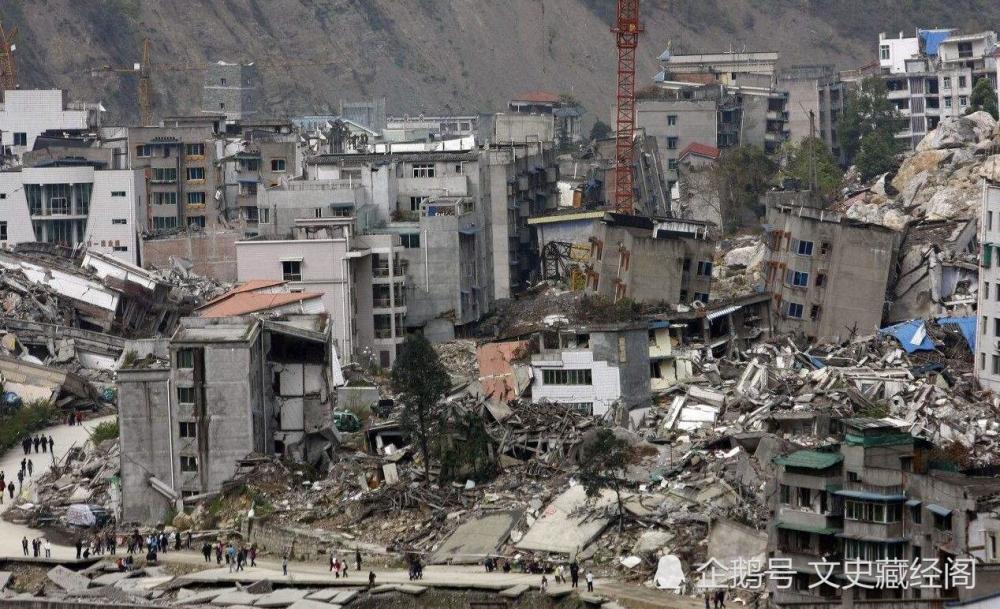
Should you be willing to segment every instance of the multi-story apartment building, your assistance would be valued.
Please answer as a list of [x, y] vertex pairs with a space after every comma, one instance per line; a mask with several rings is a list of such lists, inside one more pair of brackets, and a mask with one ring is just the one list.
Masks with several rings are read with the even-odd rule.
[[839, 118], [843, 111], [848, 85], [840, 80], [839, 75], [831, 65], [816, 65], [812, 66], [794, 66], [781, 70], [777, 76], [777, 88], [788, 93], [788, 128], [790, 141], [797, 142], [811, 135], [821, 139], [831, 151], [835, 159], [841, 158], [841, 152], [837, 136]]
[[383, 367], [391, 366], [404, 336], [404, 317], [407, 311], [405, 291], [407, 264], [400, 254], [400, 236], [385, 234], [357, 234], [354, 218], [333, 216], [295, 219], [291, 237], [273, 240], [258, 238], [236, 242], [238, 281], [267, 280], [283, 280], [293, 290], [322, 293], [324, 305], [331, 318], [334, 345], [344, 361], [355, 361], [362, 356], [370, 356]]
[[554, 121], [555, 141], [557, 147], [562, 148], [583, 141], [582, 126], [583, 109], [571, 101], [566, 100], [557, 95], [541, 91], [534, 91], [521, 94], [509, 101], [508, 106], [509, 113], [526, 114], [551, 115]]
[[[933, 575], [933, 562], [942, 574], [949, 559], [969, 559], [980, 564], [1000, 562], [997, 552], [1000, 478], [957, 474], [953, 464], [933, 462], [932, 446], [886, 420], [857, 418], [838, 421], [843, 438], [840, 444], [813, 450], [799, 450], [774, 459], [778, 471], [769, 526], [769, 551], [772, 557], [791, 562], [792, 586], [777, 586], [772, 579], [773, 600], [779, 607], [826, 600], [830, 606], [850, 606], [849, 600], [884, 600], [896, 606], [917, 608], [941, 606], [943, 599], [970, 601], [996, 591], [987, 577], [971, 588], [947, 585], [946, 578], [911, 585], [910, 578]], [[906, 572], [907, 586], [876, 586], [877, 562], [894, 560], [918, 566]], [[834, 585], [820, 582], [821, 573]], [[863, 584], [843, 587], [853, 580]]]
[[146, 224], [143, 177], [140, 171], [107, 169], [106, 163], [96, 162], [64, 161], [52, 161], [44, 166], [28, 167], [0, 172], [0, 242], [11, 245], [27, 242], [53, 243], [72, 248], [81, 247], [114, 256], [133, 264], [141, 264], [141, 241], [139, 237]]
[[1000, 185], [986, 181], [983, 187], [983, 200], [979, 222], [981, 253], [978, 276], [980, 282], [977, 311], [978, 315], [977, 330], [975, 375], [981, 386], [994, 392], [1000, 393]]
[[228, 120], [241, 120], [250, 118], [257, 114], [261, 96], [260, 77], [257, 67], [254, 63], [233, 63], [219, 61], [208, 65], [205, 71], [202, 93], [202, 112], [213, 115], [222, 114]]
[[32, 90], [26, 89], [5, 91], [0, 106], [0, 144], [18, 158], [26, 152], [34, 149], [36, 138], [45, 131], [50, 130], [73, 131], [92, 130], [100, 126], [102, 108], [98, 104], [66, 102], [64, 90]]
[[649, 403], [650, 370], [648, 329], [645, 323], [631, 324], [573, 326], [540, 332], [534, 341], [536, 350], [531, 356], [532, 376], [531, 399], [535, 401], [546, 400], [577, 409], [589, 415], [603, 416], [616, 402], [628, 409]]
[[120, 522], [141, 523], [161, 522], [166, 512], [181, 508], [185, 498], [219, 490], [224, 483], [232, 479], [240, 461], [253, 454], [278, 455], [318, 465], [329, 462], [332, 409], [331, 393], [338, 374], [331, 358], [329, 319], [324, 315], [285, 315], [265, 320], [249, 317], [184, 318], [170, 339], [167, 353], [150, 352], [163, 358], [152, 366], [144, 356], [141, 364], [120, 367], [117, 373], [122, 407], [120, 413], [122, 512]]
[[844, 217], [838, 212], [823, 208], [808, 192], [775, 192], [766, 195], [766, 244], [769, 249], [765, 289], [773, 295], [774, 325], [778, 331], [800, 335], [812, 340], [841, 342], [851, 337], [873, 334], [879, 327], [883, 316], [892, 263], [899, 246], [899, 234], [883, 226], [868, 224]]
[[382, 133], [386, 141], [403, 141], [427, 138], [443, 138], [462, 137], [471, 135], [479, 136], [480, 122], [480, 115], [422, 115], [416, 116], [405, 115], [388, 117], [386, 126]]
[[225, 215], [225, 198], [221, 196], [222, 173], [219, 161], [223, 153], [221, 135], [225, 131], [224, 118], [218, 115], [195, 117], [172, 117], [163, 120], [159, 126], [129, 128], [127, 134], [130, 168], [142, 171], [147, 194], [146, 205], [150, 232], [165, 231], [188, 227], [214, 228]]
[[979, 78], [986, 78], [996, 87], [997, 62], [993, 53], [997, 47], [997, 34], [990, 31], [963, 35], [951, 30], [917, 30], [917, 36], [892, 39], [880, 33], [879, 46], [879, 59], [889, 98], [908, 123], [896, 137], [908, 148], [912, 148], [945, 117], [963, 115], [969, 108], [972, 89]]
[[687, 303], [698, 301], [705, 304], [709, 301], [713, 267], [714, 242], [709, 236], [710, 224], [691, 220], [659, 219], [608, 213], [594, 227], [590, 260], [587, 272], [586, 292], [604, 296], [616, 302], [626, 298], [636, 301]]

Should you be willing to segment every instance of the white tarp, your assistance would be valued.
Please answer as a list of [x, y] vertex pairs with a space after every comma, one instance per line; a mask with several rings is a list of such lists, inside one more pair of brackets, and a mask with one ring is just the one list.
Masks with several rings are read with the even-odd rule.
[[71, 525], [90, 527], [96, 524], [96, 517], [88, 505], [84, 504], [74, 504], [69, 506], [66, 515], [67, 523]]
[[670, 590], [679, 594], [684, 582], [684, 575], [680, 560], [676, 555], [666, 555], [660, 558], [654, 578], [654, 584], [659, 589]]

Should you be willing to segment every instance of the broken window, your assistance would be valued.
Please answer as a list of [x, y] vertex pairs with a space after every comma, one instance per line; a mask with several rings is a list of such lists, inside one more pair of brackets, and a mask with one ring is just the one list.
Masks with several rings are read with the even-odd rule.
[[680, 302], [685, 303], [687, 302], [688, 298], [688, 291], [684, 289], [683, 288], [680, 292], [679, 297]]
[[780, 502], [783, 504], [791, 504], [791, 490], [789, 486], [781, 483], [780, 488]]
[[198, 472], [198, 466], [197, 457], [192, 456], [180, 455], [180, 467], [182, 472]]
[[940, 531], [950, 531], [952, 528], [952, 519], [950, 511], [948, 514], [944, 515], [938, 513], [934, 513], [934, 528]]
[[187, 220], [188, 226], [193, 227], [204, 228], [206, 225], [206, 217], [202, 215], [196, 215], [190, 216]]
[[827, 242], [822, 242], [820, 248], [820, 253], [821, 255], [825, 255], [829, 254], [832, 248], [831, 244]]
[[182, 369], [192, 369], [194, 366], [194, 350], [189, 348], [179, 349], [176, 356], [177, 362], [177, 368]]
[[257, 208], [258, 218], [258, 223], [265, 224], [269, 223], [269, 208], [265, 208], [261, 207], [262, 208]]
[[197, 430], [196, 423], [192, 422], [179, 422], [179, 432], [181, 438], [197, 438]]
[[798, 488], [798, 499], [799, 507], [806, 508], [811, 508], [811, 489], [803, 487]]
[[702, 302], [703, 304], [707, 304], [709, 301], [709, 293], [694, 292], [694, 300]]
[[282, 270], [283, 280], [288, 281], [301, 281], [302, 276], [301, 273], [302, 260], [286, 260], [282, 262]]
[[204, 167], [188, 167], [186, 170], [186, 178], [188, 181], [201, 180], [205, 180], [206, 173]]
[[809, 275], [808, 273], [796, 271], [789, 269], [786, 272], [785, 283], [790, 286], [797, 287], [808, 287]]
[[821, 305], [812, 305], [810, 312], [810, 318], [812, 321], [816, 321], [819, 319], [821, 311]]
[[193, 404], [195, 401], [195, 389], [192, 387], [177, 387], [177, 397], [179, 403], [188, 404]]
[[967, 80], [965, 76], [959, 76], [958, 79], [958, 87], [961, 88], [965, 88], [967, 85]]
[[433, 163], [414, 163], [412, 166], [412, 178], [431, 178], [435, 177], [435, 167]]
[[286, 172], [286, 163], [285, 159], [271, 159], [271, 172]]
[[205, 152], [205, 147], [203, 143], [196, 143], [192, 144], [185, 144], [185, 156], [204, 156]]

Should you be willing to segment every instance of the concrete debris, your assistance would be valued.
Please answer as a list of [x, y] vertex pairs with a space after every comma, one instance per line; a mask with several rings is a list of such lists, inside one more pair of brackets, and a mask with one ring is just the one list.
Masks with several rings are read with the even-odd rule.
[[47, 574], [48, 579], [54, 584], [66, 592], [80, 592], [90, 588], [91, 580], [87, 577], [62, 566], [57, 566], [50, 570]]

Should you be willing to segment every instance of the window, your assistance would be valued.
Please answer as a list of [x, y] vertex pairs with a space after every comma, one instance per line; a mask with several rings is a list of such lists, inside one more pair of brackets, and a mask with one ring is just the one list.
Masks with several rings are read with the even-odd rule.
[[808, 287], [809, 279], [809, 274], [805, 272], [801, 272], [788, 269], [786, 272], [785, 284], [795, 287]]
[[205, 180], [205, 167], [188, 167], [186, 170], [186, 177], [188, 181], [199, 180]]
[[982, 322], [980, 327], [982, 328], [982, 332], [985, 336], [986, 335], [988, 331], [988, 317], [986, 316], [982, 316]]
[[707, 304], [709, 301], [709, 294], [698, 292], [694, 292], [694, 300], [702, 302], [703, 304]]
[[804, 308], [802, 304], [794, 303], [789, 301], [787, 309], [787, 316], [791, 318], [800, 319], [803, 317], [803, 312]]
[[115, 225], [127, 225], [127, 219], [123, 218], [113, 218], [112, 220], [112, 224]]
[[410, 196], [409, 201], [410, 211], [415, 212], [419, 211], [420, 206], [423, 202], [427, 201], [428, 197], [424, 196]]
[[958, 42], [957, 45], [958, 54], [959, 58], [964, 59], [968, 59], [973, 57], [973, 46], [972, 42]]
[[314, 218], [322, 218], [323, 216], [323, 208], [314, 208]]
[[947, 515], [942, 515], [934, 512], [934, 529], [941, 531], [950, 531], [952, 528], [952, 519], [950, 511]]
[[22, 132], [15, 132], [13, 136], [13, 146], [27, 146], [27, 140], [26, 133]]
[[407, 249], [415, 249], [420, 247], [420, 233], [403, 233], [400, 235], [401, 239], [402, 246]]
[[[983, 287], [983, 293], [984, 299], [989, 299], [989, 288], [990, 286], [988, 282], [984, 282]], [[998, 290], [999, 293], [1000, 291], [1000, 284], [997, 284]]]
[[812, 321], [816, 321], [819, 319], [821, 312], [821, 306], [815, 304], [811, 306], [810, 314], [810, 318]]
[[798, 488], [798, 505], [801, 507], [807, 507], [807, 508], [811, 506], [811, 489], [803, 487]]
[[958, 79], [958, 87], [961, 88], [965, 88], [967, 85], [967, 80], [965, 76], [959, 76]]
[[65, 215], [69, 214], [70, 208], [69, 200], [65, 197], [54, 197], [49, 200], [49, 210], [51, 214], [58, 214]]
[[412, 178], [431, 178], [435, 177], [435, 167], [433, 163], [414, 163], [412, 166]]
[[282, 268], [283, 280], [288, 281], [300, 281], [302, 276], [301, 273], [301, 266], [302, 262], [299, 260], [287, 260], [282, 262]]
[[456, 174], [461, 175], [463, 174], [463, 163], [459, 163], [454, 166], [455, 172]]
[[180, 455], [180, 468], [182, 472], [198, 472], [198, 467], [197, 458], [192, 456]]
[[590, 369], [568, 369], [566, 370], [543, 370], [543, 384], [548, 385], [592, 385], [592, 373]]
[[192, 144], [185, 144], [185, 152], [186, 156], [204, 156], [205, 152], [205, 147], [203, 143], [196, 143]]
[[269, 216], [269, 208], [258, 208], [258, 222], [264, 224], [270, 223]]
[[802, 256], [812, 256], [814, 244], [810, 241], [801, 240], [797, 242], [797, 246], [796, 253]]
[[945, 108], [952, 108], [952, 100], [950, 97], [946, 97], [944, 101]]
[[177, 168], [153, 168], [153, 182], [164, 182], [162, 183], [176, 182], [177, 178]]
[[667, 115], [667, 125], [670, 126], [676, 126], [677, 124], [677, 115], [671, 114], [672, 115]]
[[619, 362], [622, 363], [627, 363], [627, 342], [625, 337], [619, 337], [618, 340]]
[[206, 226], [206, 220], [205, 216], [201, 215], [195, 215], [187, 218], [187, 222], [188, 226], [192, 227], [196, 227], [203, 228]]
[[177, 228], [177, 218], [172, 216], [168, 217], [153, 217], [153, 226], [154, 230], [168, 230]]
[[197, 438], [197, 430], [196, 423], [192, 422], [183, 422], [183, 421], [179, 423], [180, 438]]
[[880, 60], [890, 60], [890, 49], [889, 45], [880, 45], [879, 48]]
[[678, 137], [667, 137], [667, 148], [671, 150], [676, 150], [678, 146]]
[[676, 170], [677, 168], [677, 160], [672, 158], [668, 160], [668, 169], [671, 170]]
[[959, 101], [960, 107], [964, 107], [968, 106], [968, 96], [963, 95], [959, 97]]
[[116, 245], [112, 248], [113, 252], [125, 252], [129, 251], [127, 246], [120, 245]]
[[204, 205], [206, 201], [206, 194], [203, 192], [188, 192], [186, 196], [187, 196], [187, 205]]
[[226, 86], [227, 82], [226, 78], [222, 77], [221, 76], [220, 81], [221, 86]]
[[225, 109], [225, 104], [224, 102], [220, 102], [219, 105], [219, 109]]
[[780, 488], [780, 503], [785, 504], [790, 504], [791, 491], [789, 486], [781, 483]]
[[845, 518], [849, 520], [853, 520], [882, 523], [889, 523], [900, 522], [902, 519], [902, 506], [899, 504], [891, 504], [875, 502], [848, 500], [845, 503]]
[[192, 369], [194, 366], [194, 350], [189, 348], [184, 349], [179, 349], [176, 356], [177, 364], [177, 368], [182, 369]]
[[682, 272], [689, 272], [691, 267], [691, 262], [693, 261], [689, 258], [683, 258], [682, 261], [681, 265], [682, 269]]
[[8, 226], [7, 221], [0, 221], [0, 241], [6, 241], [8, 238], [8, 233], [7, 228]]
[[996, 337], [1000, 337], [1000, 318], [994, 318], [994, 336]]
[[286, 163], [285, 159], [272, 159], [270, 163], [272, 172], [286, 172]]
[[712, 274], [713, 264], [709, 261], [699, 261], [698, 264], [696, 274], [699, 276], [703, 276], [710, 277]]
[[942, 78], [942, 89], [945, 90], [950, 90], [951, 88], [951, 77], [947, 76], [946, 76]]
[[188, 404], [193, 404], [195, 401], [195, 389], [192, 387], [177, 387], [177, 398], [179, 403]]
[[992, 374], [1000, 374], [1000, 356], [992, 355]]
[[153, 203], [156, 205], [176, 205], [177, 201], [177, 192], [153, 192]]
[[815, 283], [816, 287], [821, 287], [825, 286], [826, 274], [824, 273], [817, 273]]
[[988, 210], [987, 214], [988, 218], [987, 227], [988, 231], [993, 229], [993, 212]]
[[238, 192], [239, 196], [256, 196], [258, 189], [258, 184], [255, 182], [239, 182], [239, 190]]

